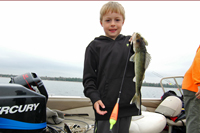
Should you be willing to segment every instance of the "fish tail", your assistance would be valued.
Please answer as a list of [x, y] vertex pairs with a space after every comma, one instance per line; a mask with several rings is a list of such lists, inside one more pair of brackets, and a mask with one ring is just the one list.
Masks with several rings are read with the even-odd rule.
[[136, 107], [140, 110], [141, 110], [141, 106], [140, 102], [141, 104], [140, 98], [141, 100], [140, 95], [134, 95], [134, 96], [131, 101], [133, 103], [135, 103]]

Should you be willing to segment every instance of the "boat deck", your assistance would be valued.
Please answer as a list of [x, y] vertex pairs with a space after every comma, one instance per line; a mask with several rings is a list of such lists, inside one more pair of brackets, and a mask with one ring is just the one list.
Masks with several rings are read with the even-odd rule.
[[[48, 124], [48, 125], [53, 127], [55, 129], [59, 131], [63, 130], [65, 126], [65, 124], [67, 124], [71, 131], [72, 132], [80, 132], [84, 133], [85, 132], [89, 133], [93, 133], [94, 125], [94, 120], [89, 118], [86, 116], [66, 116], [62, 122], [63, 123], [57, 124], [59, 125], [54, 125]], [[66, 129], [65, 132], [67, 132]]]

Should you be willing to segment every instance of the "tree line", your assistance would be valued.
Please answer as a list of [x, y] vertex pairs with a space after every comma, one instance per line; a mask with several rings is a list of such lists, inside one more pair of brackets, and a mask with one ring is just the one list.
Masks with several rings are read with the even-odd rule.
[[[47, 80], [62, 81], [69, 81], [78, 82], [82, 82], [82, 78], [67, 77], [53, 77], [41, 76], [39, 77], [43, 80]], [[7, 74], [0, 74], [0, 77], [4, 77], [9, 78], [18, 76], [19, 75]]]
[[43, 77], [39, 77], [43, 80], [48, 80], [61, 81], [65, 81], [78, 82], [82, 82], [82, 78], [66, 77], [50, 77], [44, 76], [46, 77], [41, 76]]
[[[63, 81], [78, 82], [82, 82], [82, 78], [67, 77], [54, 77], [43, 76], [39, 77], [43, 80], [47, 80], [58, 81]], [[142, 86], [157, 87], [161, 87], [160, 83], [155, 83], [143, 82]], [[18, 75], [6, 74], [0, 74], [0, 77], [6, 77], [8, 78], [15, 77]], [[165, 87], [170, 88], [177, 88], [177, 86], [175, 85], [171, 85], [168, 83], [162, 85]], [[180, 88], [182, 87], [180, 86], [179, 86]]]

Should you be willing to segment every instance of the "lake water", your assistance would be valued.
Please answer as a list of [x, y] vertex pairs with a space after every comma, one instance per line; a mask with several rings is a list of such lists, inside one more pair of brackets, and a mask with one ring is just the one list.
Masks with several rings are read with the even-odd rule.
[[[49, 95], [50, 96], [79, 96], [84, 97], [83, 90], [83, 86], [81, 82], [72, 82], [62, 81], [58, 81], [42, 80], [44, 85], [46, 88]], [[142, 91], [141, 89], [142, 94], [142, 98], [161, 98], [162, 94], [163, 96], [163, 92], [162, 88], [156, 87], [150, 87], [142, 86]], [[9, 84], [10, 78], [6, 78], [0, 77], [0, 84]]]

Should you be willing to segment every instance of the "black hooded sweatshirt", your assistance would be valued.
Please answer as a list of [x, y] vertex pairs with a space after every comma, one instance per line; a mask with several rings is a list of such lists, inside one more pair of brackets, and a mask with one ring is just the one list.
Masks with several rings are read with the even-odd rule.
[[[90, 98], [93, 104], [98, 100], [102, 100], [106, 108], [100, 110], [106, 110], [108, 113], [104, 115], [97, 114], [94, 108], [95, 114], [95, 120], [109, 120], [113, 108], [117, 101], [125, 69], [126, 69], [126, 73], [124, 78], [123, 85], [120, 98], [119, 107], [119, 111], [118, 118], [131, 116], [138, 115], [138, 110], [135, 104], [130, 104], [131, 99], [132, 99], [135, 93], [135, 83], [132, 81], [135, 75], [134, 68], [134, 64], [135, 63], [128, 61], [127, 68], [125, 68], [127, 60], [129, 60], [130, 56], [134, 54], [133, 50], [129, 44], [129, 40], [131, 36], [125, 36], [120, 34], [115, 40], [105, 36], [101, 36], [94, 39], [87, 47], [85, 53], [84, 69], [83, 76], [83, 80], [84, 92], [85, 96]], [[128, 54], [130, 49], [130, 54]]]

